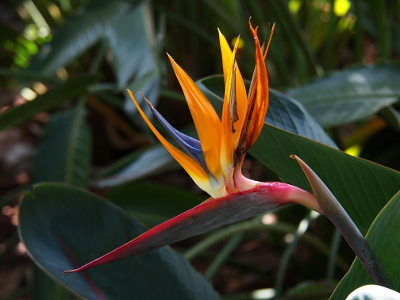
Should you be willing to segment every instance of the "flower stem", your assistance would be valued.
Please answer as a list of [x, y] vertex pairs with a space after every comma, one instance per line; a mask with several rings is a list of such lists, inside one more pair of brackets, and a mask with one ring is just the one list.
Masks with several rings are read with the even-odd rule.
[[298, 162], [306, 176], [313, 190], [315, 196], [317, 197], [322, 213], [336, 226], [357, 256], [375, 283], [379, 285], [394, 289], [392, 284], [384, 269], [360, 231], [353, 221], [338, 201], [322, 181], [307, 164], [302, 161], [299, 157], [292, 155], [291, 157], [295, 159]]

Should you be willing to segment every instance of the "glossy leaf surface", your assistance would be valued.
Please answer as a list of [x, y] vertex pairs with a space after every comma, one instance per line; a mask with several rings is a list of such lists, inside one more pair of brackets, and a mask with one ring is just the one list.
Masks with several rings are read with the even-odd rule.
[[[400, 290], [400, 280], [399, 276], [400, 262], [399, 254], [400, 250], [400, 236], [398, 228], [400, 228], [400, 191], [391, 200], [382, 210], [372, 224], [366, 236], [366, 239], [383, 266], [391, 280], [396, 290]], [[332, 300], [343, 299], [353, 290], [361, 286], [372, 283], [372, 281], [362, 266], [360, 262], [356, 259], [349, 271], [339, 284], [331, 298]]]
[[32, 181], [36, 183], [46, 181], [51, 181], [64, 182], [83, 187], [87, 186], [91, 156], [91, 134], [88, 126], [86, 122], [86, 112], [82, 102], [73, 109], [53, 115], [45, 128], [42, 139], [37, 152]]
[[303, 104], [314, 118], [324, 127], [330, 127], [362, 119], [376, 113], [381, 109], [389, 106], [397, 101], [400, 94], [400, 87], [398, 83], [400, 80], [400, 63], [392, 63], [379, 65], [351, 68], [344, 71], [333, 72], [325, 77], [317, 79], [309, 84], [287, 90], [286, 93], [298, 100]]
[[[323, 143], [332, 147], [337, 147], [331, 139], [323, 130], [315, 120], [309, 114], [298, 101], [270, 88], [270, 97], [269, 108], [267, 113], [266, 122], [280, 128], [303, 136]], [[212, 76], [203, 79], [197, 82], [202, 91], [217, 109], [222, 105], [223, 93], [223, 78], [220, 76]]]
[[139, 220], [148, 224], [155, 225], [165, 221], [197, 205], [206, 199], [206, 196], [202, 194], [200, 195], [196, 194], [180, 189], [162, 185], [144, 182], [139, 182], [129, 186], [123, 186], [116, 188], [106, 195], [106, 198], [110, 200], [130, 213]]
[[158, 144], [153, 146], [142, 153], [135, 155], [131, 158], [129, 157], [122, 167], [111, 174], [98, 179], [94, 180], [92, 184], [97, 187], [102, 188], [116, 186], [148, 176], [162, 170], [167, 166], [175, 162], [174, 160], [162, 145]]
[[114, 67], [116, 71], [118, 88], [124, 88], [134, 77], [139, 78], [158, 70], [152, 50], [154, 35], [152, 25], [152, 18], [150, 12], [149, 3], [143, 2], [127, 13], [127, 14], [120, 18], [105, 31], [105, 37], [113, 54], [114, 60]]
[[[286, 181], [301, 188], [310, 190], [309, 184], [300, 168], [289, 156], [293, 154], [296, 155], [309, 165], [333, 193], [363, 233], [365, 233], [376, 216], [382, 208], [400, 188], [400, 173], [391, 169], [354, 157], [335, 149], [309, 139], [287, 131], [266, 123], [257, 141], [249, 152], [266, 166]], [[218, 94], [222, 87], [215, 83], [212, 90], [208, 94], [209, 99], [213, 98], [212, 102], [222, 101]], [[271, 97], [270, 102], [272, 112], [275, 99]], [[285, 119], [286, 115], [283, 110], [281, 118]], [[265, 120], [269, 121], [269, 111]]]
[[76, 293], [87, 299], [219, 299], [209, 283], [186, 262], [178, 253], [166, 247], [148, 252], [137, 256], [106, 265], [78, 274], [73, 274], [66, 277], [60, 277], [60, 273], [64, 270], [73, 268], [101, 255], [130, 240], [145, 231], [142, 225], [114, 205], [95, 195], [81, 189], [62, 184], [38, 184], [30, 193], [25, 196], [20, 208], [20, 223], [19, 227], [20, 235], [33, 259], [55, 279], [66, 285]]

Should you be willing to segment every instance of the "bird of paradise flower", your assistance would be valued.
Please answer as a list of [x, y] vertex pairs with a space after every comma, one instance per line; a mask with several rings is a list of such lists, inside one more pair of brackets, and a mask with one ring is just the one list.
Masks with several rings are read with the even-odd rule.
[[186, 99], [198, 134], [199, 140], [180, 132], [171, 126], [146, 98], [142, 95], [154, 115], [183, 150], [177, 149], [160, 134], [138, 104], [131, 91], [128, 92], [141, 116], [165, 148], [186, 171], [198, 186], [211, 196], [207, 201], [151, 229], [127, 243], [112, 251], [76, 269], [62, 272], [66, 274], [80, 271], [177, 242], [212, 230], [222, 226], [246, 219], [290, 203], [297, 203], [321, 213], [328, 217], [338, 228], [358, 256], [376, 283], [391, 287], [391, 283], [360, 232], [338, 202], [314, 172], [298, 156], [291, 156], [300, 164], [312, 187], [315, 195], [292, 185], [280, 182], [258, 182], [243, 176], [241, 170], [245, 155], [257, 139], [262, 129], [269, 102], [269, 89], [267, 69], [265, 62], [274, 29], [273, 25], [267, 42], [261, 45], [257, 35], [257, 27], [253, 28], [249, 19], [249, 26], [254, 40], [256, 64], [248, 91], [246, 91], [244, 81], [236, 62], [236, 55], [239, 38], [238, 37], [232, 51], [224, 36], [219, 32], [225, 88], [221, 119], [211, 104], [194, 82], [176, 62], [168, 55]]

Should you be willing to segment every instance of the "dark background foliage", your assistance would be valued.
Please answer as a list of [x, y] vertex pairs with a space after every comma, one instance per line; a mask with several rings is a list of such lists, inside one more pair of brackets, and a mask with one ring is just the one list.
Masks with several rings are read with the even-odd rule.
[[[38, 254], [33, 264], [17, 234], [19, 204], [24, 195], [29, 199], [44, 191], [57, 193], [58, 185], [44, 184], [31, 191], [34, 184], [48, 182], [68, 183], [70, 188], [60, 185], [59, 190], [79, 199], [98, 197], [106, 198], [147, 226], [153, 226], [199, 203], [207, 198], [156, 141], [137, 114], [125, 90], [141, 91], [175, 127], [192, 135], [194, 131], [185, 101], [168, 61], [166, 51], [187, 71], [217, 105], [222, 86], [220, 77], [202, 78], [222, 73], [217, 28], [232, 42], [240, 33], [242, 42], [238, 54], [238, 64], [245, 78], [250, 79], [254, 66], [253, 46], [247, 22], [250, 15], [252, 24], [258, 25], [260, 38], [267, 35], [271, 23], [277, 24], [267, 61], [271, 88], [271, 108], [264, 131], [245, 163], [244, 174], [260, 181], [283, 180], [307, 187], [305, 180], [287, 157], [295, 151], [312, 166], [334, 192], [364, 234], [380, 210], [399, 188], [399, 166], [400, 140], [399, 90], [400, 68], [398, 61], [400, 49], [400, 3], [396, 0], [267, 0], [130, 1], [80, 0], [8, 0], [0, 2], [0, 205], [0, 299], [73, 299], [78, 297], [52, 279], [37, 266], [54, 259], [37, 250], [34, 242], [48, 238], [42, 231], [47, 223], [35, 222], [35, 218], [56, 220], [59, 212], [46, 202], [52, 200], [43, 195], [40, 210], [26, 205], [22, 218], [26, 227], [20, 227], [22, 238], [27, 233], [31, 238], [27, 249]], [[290, 206], [270, 214], [174, 245], [211, 283], [224, 299], [256, 299], [255, 292], [265, 292], [264, 300], [272, 290], [283, 299], [327, 299], [350, 266], [354, 256], [328, 221], [298, 206]], [[350, 157], [307, 138], [393, 169], [388, 169]], [[73, 209], [80, 210], [79, 201], [72, 201], [64, 206], [73, 220]], [[177, 265], [197, 278], [193, 270], [179, 256]], [[69, 224], [56, 229], [79, 233], [83, 229]], [[215, 295], [202, 276], [198, 288]], [[135, 230], [143, 230], [137, 222], [129, 220]], [[96, 228], [97, 220], [93, 217], [88, 228]], [[92, 244], [100, 252], [108, 246]], [[78, 187], [94, 193], [89, 196]], [[115, 214], [125, 216], [124, 212], [116, 210]], [[48, 272], [59, 271], [48, 266]]]

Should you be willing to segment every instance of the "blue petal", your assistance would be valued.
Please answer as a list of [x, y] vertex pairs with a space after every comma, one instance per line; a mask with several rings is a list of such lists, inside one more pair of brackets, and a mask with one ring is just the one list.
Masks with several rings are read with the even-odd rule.
[[176, 129], [171, 125], [169, 123], [151, 104], [146, 98], [144, 98], [155, 116], [163, 126], [171, 135], [182, 148], [185, 152], [201, 164], [206, 172], [209, 173], [208, 169], [203, 159], [198, 156], [197, 154], [202, 152], [200, 141], [181, 132]]
[[163, 126], [179, 144], [182, 148], [189, 152], [193, 154], [200, 153], [202, 152], [200, 141], [181, 132], [176, 129], [171, 125], [168, 122], [154, 107], [150, 107], [154, 115], [160, 122]]

